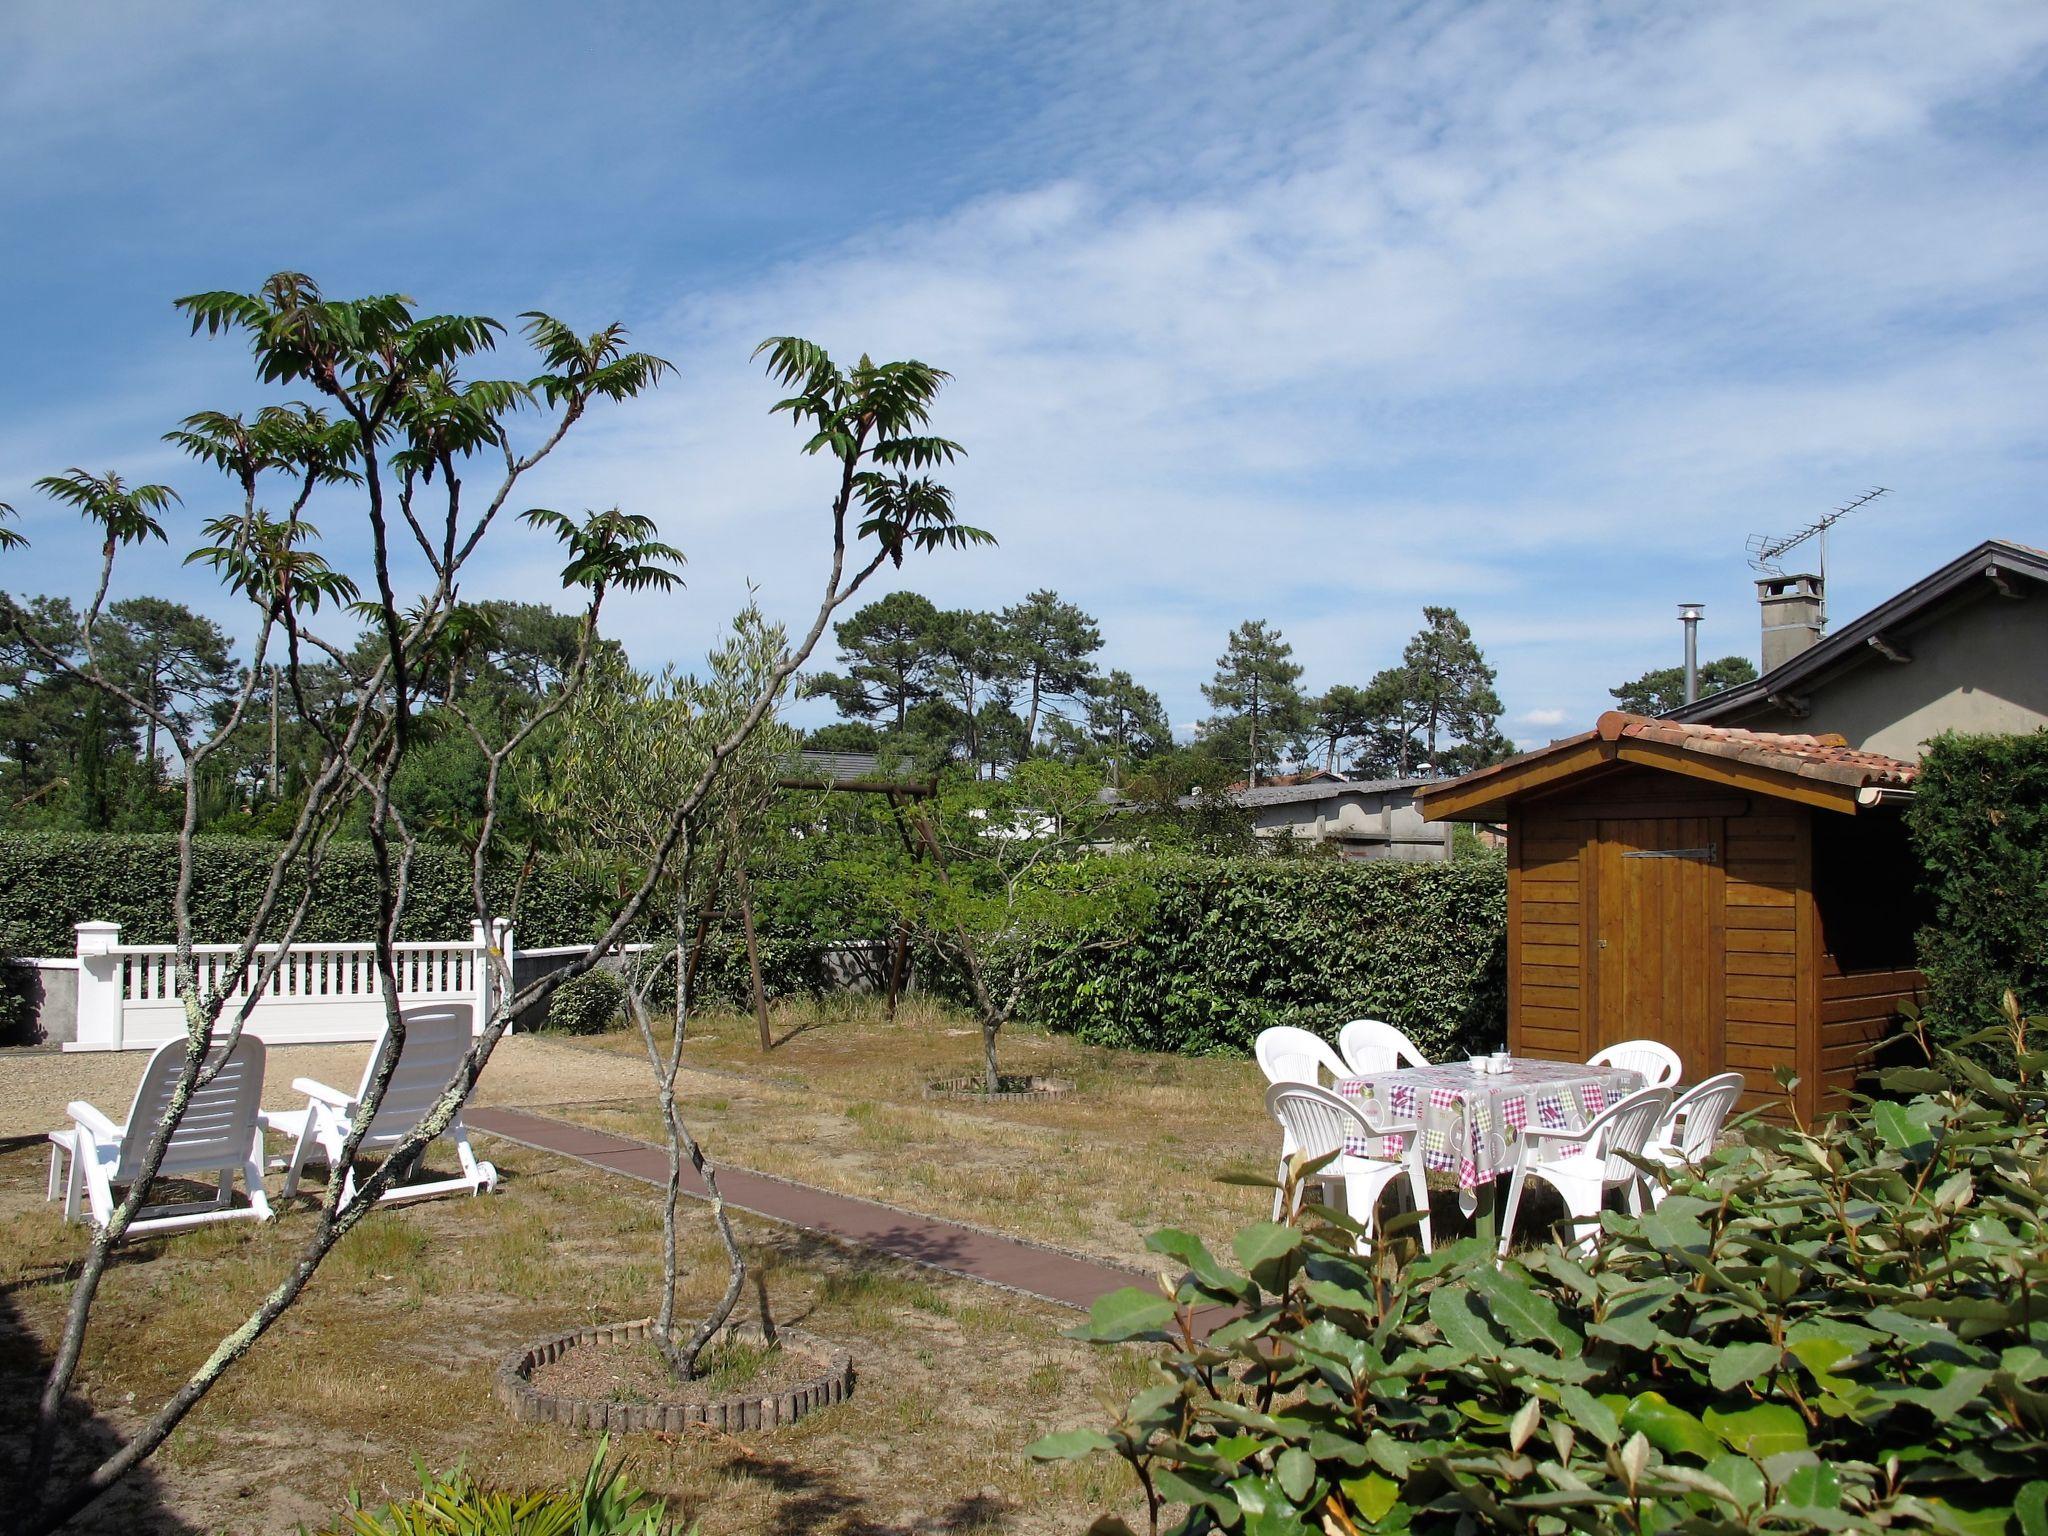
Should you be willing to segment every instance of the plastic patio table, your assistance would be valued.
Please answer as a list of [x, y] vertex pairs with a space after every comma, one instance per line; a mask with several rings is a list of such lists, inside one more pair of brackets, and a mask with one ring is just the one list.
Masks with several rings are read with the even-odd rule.
[[[1479, 1073], [1465, 1061], [1338, 1079], [1334, 1091], [1347, 1099], [1373, 1102], [1387, 1119], [1418, 1122], [1432, 1185], [1459, 1189], [1461, 1208], [1473, 1219], [1479, 1236], [1490, 1245], [1497, 1239], [1496, 1180], [1512, 1171], [1526, 1128], [1577, 1131], [1615, 1103], [1644, 1086], [1643, 1075], [1630, 1070], [1517, 1057], [1504, 1074]], [[1405, 1135], [1347, 1142], [1346, 1152], [1373, 1157], [1397, 1156], [1406, 1151]]]

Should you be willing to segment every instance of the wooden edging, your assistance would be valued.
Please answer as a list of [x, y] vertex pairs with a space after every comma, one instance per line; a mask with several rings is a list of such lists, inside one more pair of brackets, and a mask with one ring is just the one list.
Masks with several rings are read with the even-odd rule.
[[[508, 1355], [497, 1375], [496, 1392], [518, 1421], [613, 1433], [681, 1432], [693, 1426], [725, 1431], [754, 1430], [788, 1425], [820, 1408], [843, 1401], [852, 1391], [854, 1374], [849, 1353], [796, 1329], [778, 1328], [775, 1341], [783, 1347], [826, 1363], [823, 1372], [790, 1389], [768, 1395], [740, 1395], [697, 1404], [625, 1404], [604, 1400], [555, 1396], [537, 1389], [531, 1381], [532, 1371], [576, 1347], [638, 1341], [654, 1336], [656, 1326], [650, 1318], [625, 1323], [587, 1327], [540, 1341]], [[761, 1340], [760, 1329], [750, 1323], [725, 1328], [724, 1336]]]

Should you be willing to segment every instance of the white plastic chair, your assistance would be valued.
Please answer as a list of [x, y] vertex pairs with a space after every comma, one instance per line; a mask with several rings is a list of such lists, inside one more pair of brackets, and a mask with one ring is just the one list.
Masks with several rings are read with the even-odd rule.
[[[1291, 1026], [1274, 1026], [1261, 1031], [1255, 1042], [1255, 1057], [1269, 1084], [1306, 1083], [1319, 1086], [1326, 1071], [1332, 1081], [1354, 1075], [1330, 1044], [1308, 1031]], [[1287, 1159], [1296, 1150], [1282, 1121], [1283, 1137], [1276, 1170], [1276, 1182], [1285, 1185]], [[1282, 1193], [1275, 1191], [1272, 1219], [1279, 1220], [1281, 1213]]]
[[[1270, 1113], [1282, 1124], [1284, 1138], [1310, 1160], [1333, 1152], [1339, 1154], [1315, 1176], [1326, 1183], [1341, 1183], [1344, 1209], [1366, 1233], [1359, 1246], [1363, 1252], [1377, 1231], [1377, 1205], [1386, 1188], [1405, 1173], [1416, 1208], [1424, 1214], [1420, 1229], [1423, 1252], [1431, 1252], [1432, 1240], [1422, 1136], [1416, 1122], [1375, 1121], [1364, 1106], [1312, 1084], [1281, 1082], [1270, 1087], [1265, 1100]], [[1372, 1139], [1391, 1135], [1405, 1137], [1404, 1151], [1398, 1161], [1344, 1152], [1347, 1139]]]
[[[1699, 1165], [1712, 1151], [1726, 1121], [1747, 1085], [1742, 1073], [1728, 1072], [1707, 1079], [1677, 1098], [1645, 1148], [1645, 1157], [1673, 1168]], [[1652, 1201], [1661, 1202], [1665, 1190], [1661, 1183], [1651, 1184]]]
[[[220, 1065], [212, 1080], [195, 1089], [166, 1147], [156, 1178], [201, 1178], [218, 1183], [215, 1199], [140, 1207], [125, 1236], [180, 1230], [225, 1220], [270, 1220], [271, 1211], [263, 1185], [261, 1136], [258, 1119], [266, 1060], [263, 1041], [244, 1035], [229, 1052], [223, 1042], [210, 1049], [206, 1066]], [[74, 1125], [48, 1133], [52, 1149], [47, 1194], [53, 1200], [63, 1191], [66, 1221], [80, 1220], [81, 1196], [87, 1197], [92, 1223], [104, 1227], [114, 1214], [113, 1186], [134, 1183], [148, 1142], [163, 1119], [185, 1060], [187, 1045], [182, 1037], [161, 1045], [148, 1060], [126, 1121], [118, 1126], [87, 1101], [73, 1101], [66, 1109]], [[233, 1205], [233, 1180], [241, 1173], [249, 1204]]]
[[[402, 1012], [407, 1035], [378, 1111], [358, 1147], [359, 1153], [383, 1150], [396, 1145], [417, 1126], [445, 1092], [471, 1040], [474, 1014], [470, 1008], [440, 1005], [408, 1008]], [[340, 1158], [358, 1107], [370, 1090], [383, 1040], [381, 1036], [365, 1066], [362, 1082], [353, 1096], [309, 1078], [296, 1078], [291, 1086], [309, 1100], [303, 1110], [263, 1112], [263, 1126], [293, 1139], [294, 1151], [283, 1163], [287, 1170], [283, 1198], [294, 1195], [307, 1162], [317, 1156], [331, 1168]], [[498, 1175], [493, 1165], [475, 1158], [459, 1110], [444, 1134], [453, 1140], [463, 1173], [457, 1177], [390, 1186], [380, 1197], [380, 1203], [409, 1200], [465, 1190], [484, 1194], [494, 1189]], [[353, 1170], [345, 1178], [342, 1201], [354, 1197]]]
[[1548, 1130], [1532, 1126], [1524, 1131], [1501, 1224], [1498, 1254], [1506, 1257], [1515, 1219], [1527, 1180], [1533, 1176], [1551, 1184], [1563, 1199], [1575, 1227], [1587, 1228], [1574, 1244], [1582, 1253], [1592, 1253], [1607, 1190], [1619, 1187], [1629, 1191], [1629, 1210], [1639, 1212], [1645, 1175], [1626, 1153], [1640, 1157], [1670, 1108], [1672, 1095], [1667, 1088], [1645, 1088], [1619, 1101], [1578, 1131]]
[[1588, 1066], [1602, 1066], [1636, 1071], [1644, 1077], [1646, 1088], [1676, 1085], [1682, 1074], [1681, 1058], [1670, 1048], [1655, 1040], [1638, 1039], [1618, 1043], [1601, 1049], [1588, 1060]]
[[1345, 1024], [1340, 1031], [1338, 1047], [1353, 1076], [1366, 1076], [1398, 1070], [1402, 1067], [1427, 1067], [1432, 1063], [1401, 1030], [1387, 1023], [1371, 1019], [1358, 1019]]

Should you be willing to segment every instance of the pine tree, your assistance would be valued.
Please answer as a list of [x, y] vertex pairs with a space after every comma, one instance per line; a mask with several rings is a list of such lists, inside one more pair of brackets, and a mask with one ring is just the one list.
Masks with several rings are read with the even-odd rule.
[[1202, 688], [1206, 699], [1221, 713], [1205, 723], [1205, 734], [1242, 729], [1246, 735], [1244, 758], [1252, 786], [1258, 785], [1261, 767], [1277, 759], [1278, 751], [1302, 728], [1307, 710], [1297, 685], [1304, 669], [1291, 661], [1292, 649], [1278, 630], [1259, 620], [1242, 622], [1230, 636], [1213, 681]]
[[1096, 678], [1091, 656], [1104, 644], [1095, 620], [1077, 606], [1060, 600], [1054, 591], [1042, 590], [1029, 594], [1022, 603], [1003, 609], [1000, 619], [1026, 705], [1024, 738], [1028, 748], [1037, 741], [1042, 712], [1050, 700], [1078, 700]]
[[934, 643], [941, 615], [929, 600], [913, 592], [899, 590], [861, 608], [834, 629], [844, 673], [820, 673], [807, 683], [806, 695], [830, 697], [844, 715], [858, 719], [885, 718], [891, 728], [902, 730], [911, 707], [932, 697], [941, 657]]
[[[1683, 669], [1676, 666], [1649, 670], [1639, 677], [1609, 691], [1622, 709], [1635, 714], [1656, 715], [1684, 704]], [[1700, 664], [1699, 672], [1699, 694], [1701, 698], [1753, 680], [1758, 676], [1756, 668], [1745, 656], [1732, 655]]]
[[[1453, 740], [1475, 750], [1506, 756], [1497, 724], [1503, 706], [1494, 688], [1495, 674], [1454, 608], [1425, 606], [1423, 628], [1407, 643], [1401, 665], [1407, 697], [1420, 721], [1426, 773], [1433, 778], [1446, 771], [1445, 749]], [[1461, 763], [1467, 769], [1481, 764]]]

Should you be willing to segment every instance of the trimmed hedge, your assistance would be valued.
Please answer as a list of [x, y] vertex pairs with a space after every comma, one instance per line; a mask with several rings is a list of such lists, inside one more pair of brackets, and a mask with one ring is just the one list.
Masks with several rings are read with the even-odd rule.
[[1925, 870], [1933, 921], [1918, 934], [1919, 960], [1927, 980], [1927, 1014], [1937, 1033], [1948, 1040], [1997, 1022], [2003, 992], [2015, 991], [2022, 1013], [2048, 1012], [2048, 728], [2027, 735], [1941, 736], [1930, 745], [1907, 819], [1916, 852]]
[[1304, 1027], [1333, 1040], [1341, 1024], [1358, 1017], [1379, 1017], [1402, 1027], [1433, 1060], [1500, 1045], [1505, 1035], [1506, 876], [1504, 859], [1492, 854], [1450, 864], [1247, 857], [1154, 860], [1143, 874], [1158, 898], [1131, 942], [1112, 949], [1066, 951], [1045, 964], [1022, 1016], [1106, 1046], [1200, 1054], [1250, 1051], [1259, 1031], [1278, 1024]]
[[[173, 941], [171, 906], [178, 870], [177, 839], [167, 834], [0, 833], [0, 954], [60, 956], [75, 952], [74, 923], [89, 920], [118, 922], [127, 943], [163, 943]], [[230, 942], [243, 933], [279, 846], [266, 840], [213, 835], [196, 839], [192, 913], [199, 942]], [[319, 888], [300, 935], [308, 943], [367, 941], [374, 931], [377, 907], [371, 848], [366, 842], [336, 842], [326, 854]], [[455, 850], [421, 846], [413, 861], [401, 939], [425, 941], [467, 937], [474, 914], [466, 856]], [[600, 909], [597, 894], [560, 864], [543, 860], [528, 878], [521, 898], [516, 942], [531, 947], [585, 940]], [[493, 882], [493, 898], [503, 909], [516, 871], [504, 870]]]

